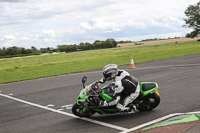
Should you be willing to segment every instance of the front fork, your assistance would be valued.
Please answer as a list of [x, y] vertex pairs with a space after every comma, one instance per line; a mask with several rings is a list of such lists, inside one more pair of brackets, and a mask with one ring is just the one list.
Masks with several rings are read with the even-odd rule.
[[98, 106], [99, 104], [99, 99], [98, 98], [96, 99], [95, 97], [91, 97], [91, 98], [88, 99], [90, 100], [86, 100], [82, 102], [78, 102], [80, 106], [84, 107], [83, 108], [83, 112], [90, 112], [90, 108], [88, 107], [94, 106]]

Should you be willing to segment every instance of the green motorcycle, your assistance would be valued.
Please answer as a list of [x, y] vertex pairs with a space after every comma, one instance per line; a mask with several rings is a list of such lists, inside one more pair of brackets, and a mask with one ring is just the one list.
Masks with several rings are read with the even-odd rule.
[[[114, 106], [103, 107], [99, 105], [100, 101], [108, 101], [112, 100], [112, 97], [114, 93], [114, 84], [112, 83], [107, 84], [107, 85], [102, 88], [98, 87], [98, 82], [91, 83], [90, 85], [86, 86], [84, 85], [87, 80], [88, 79], [85, 75], [82, 79], [83, 87], [77, 99], [77, 103], [73, 104], [72, 110], [73, 114], [80, 117], [89, 117], [96, 113], [103, 114], [101, 115], [108, 114], [117, 113], [121, 112], [116, 108], [116, 105]], [[136, 105], [136, 108], [140, 111], [149, 111], [155, 108], [159, 105], [160, 101], [160, 95], [158, 91], [158, 84], [155, 82], [141, 82], [140, 85], [140, 93], [138, 97], [133, 102], [128, 105], [129, 109], [128, 112], [130, 112], [134, 109], [134, 105]]]

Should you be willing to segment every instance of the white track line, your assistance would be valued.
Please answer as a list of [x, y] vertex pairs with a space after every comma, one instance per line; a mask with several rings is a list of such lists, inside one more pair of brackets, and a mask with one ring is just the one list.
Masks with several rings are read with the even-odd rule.
[[182, 115], [199, 114], [200, 114], [200, 111], [184, 113], [178, 113], [170, 114], [160, 118], [154, 120], [140, 125], [129, 129], [118, 126], [103, 122], [87, 118], [81, 118], [74, 115], [73, 114], [61, 111], [61, 109], [58, 110], [47, 107], [37, 104], [26, 101], [16, 98], [6, 95], [0, 93], [0, 96], [8, 98], [19, 102], [34, 106], [40, 108], [51, 111], [57, 113], [72, 117], [81, 119], [82, 120], [88, 121], [93, 123], [108, 127], [119, 130], [123, 131], [119, 133], [126, 133], [134, 131], [145, 127], [156, 123], [167, 119], [175, 116]]
[[6, 95], [0, 93], [0, 96], [8, 98], [19, 102], [34, 106], [40, 108], [51, 111], [57, 113], [72, 117], [81, 119], [82, 120], [88, 121], [90, 122], [104, 126], [118, 130], [125, 131], [123, 130], [127, 130], [127, 128], [119, 127], [121, 126], [114, 125], [107, 123], [91, 119], [87, 118], [81, 118], [74, 115], [70, 113], [65, 112], [58, 110], [47, 107], [37, 104], [26, 101], [16, 98]]
[[129, 129], [125, 130], [119, 133], [126, 133], [137, 130], [142, 128], [153, 124], [158, 122], [162, 121], [171, 117], [175, 117], [173, 116], [184, 114], [182, 113], [174, 113], [176, 114], [171, 114], [157, 119], [146, 123], [140, 125]]
[[197, 112], [193, 112], [183, 113], [187, 115], [188, 113], [188, 115], [193, 114], [200, 114], [200, 111], [195, 111]]
[[45, 107], [54, 107], [56, 105], [50, 104]]
[[196, 114], [200, 114], [200, 111], [196, 111], [198, 112], [194, 112], [182, 113], [178, 113], [170, 114], [168, 115], [154, 120], [140, 125], [129, 129], [125, 130], [119, 133], [126, 133], [138, 130], [139, 129], [143, 128], [148, 126], [159, 122], [167, 119], [175, 116], [184, 115]]

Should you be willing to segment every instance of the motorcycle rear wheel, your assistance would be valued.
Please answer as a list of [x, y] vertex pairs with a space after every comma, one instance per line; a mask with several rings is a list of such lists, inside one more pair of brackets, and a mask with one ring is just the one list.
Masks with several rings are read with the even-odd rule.
[[156, 93], [155, 92], [145, 97], [142, 102], [138, 105], [137, 109], [141, 111], [150, 111], [158, 106], [160, 102], [160, 96]]

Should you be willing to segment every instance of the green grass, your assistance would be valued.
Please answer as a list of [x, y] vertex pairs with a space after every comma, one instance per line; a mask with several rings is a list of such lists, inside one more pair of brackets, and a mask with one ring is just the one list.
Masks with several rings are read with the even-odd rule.
[[52, 54], [44, 56], [32, 56], [24, 58], [20, 58], [2, 59], [0, 61], [0, 83], [5, 83], [25, 80], [38, 78], [51, 76], [72, 73], [86, 71], [97, 69], [101, 69], [107, 64], [114, 63], [120, 65], [130, 64], [130, 57], [133, 56], [135, 64], [136, 63], [164, 59], [168, 58], [200, 53], [200, 42], [193, 43], [169, 44], [164, 45], [142, 46], [137, 47], [119, 48], [106, 49], [86, 51], [69, 53], [59, 54]]

